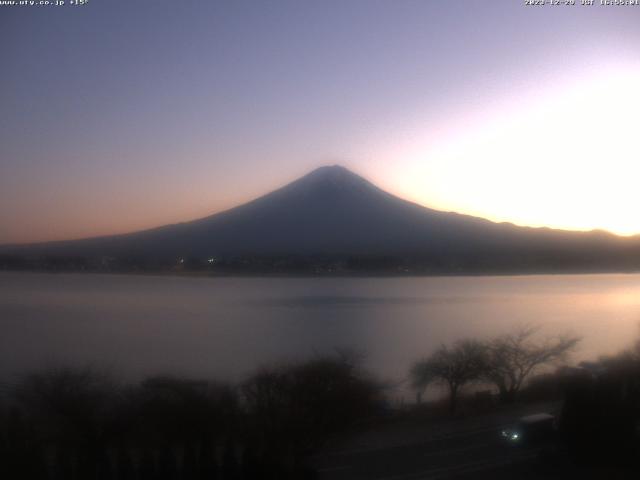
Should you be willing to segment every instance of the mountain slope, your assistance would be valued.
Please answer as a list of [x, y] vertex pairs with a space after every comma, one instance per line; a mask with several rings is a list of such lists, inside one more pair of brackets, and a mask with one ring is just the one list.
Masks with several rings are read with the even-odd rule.
[[420, 258], [424, 261], [462, 269], [468, 264], [489, 266], [493, 264], [534, 265], [538, 262], [577, 265], [608, 265], [615, 269], [628, 268], [637, 263], [640, 251], [638, 238], [624, 238], [601, 232], [575, 232], [517, 227], [510, 224], [499, 224], [475, 217], [433, 210], [408, 202], [381, 190], [366, 180], [342, 167], [330, 166], [320, 168], [282, 188], [241, 206], [198, 220], [125, 235], [16, 247], [10, 250], [40, 254], [96, 256], [126, 256], [164, 258], [188, 257], [201, 258], [222, 256], [361, 255], [381, 255]]

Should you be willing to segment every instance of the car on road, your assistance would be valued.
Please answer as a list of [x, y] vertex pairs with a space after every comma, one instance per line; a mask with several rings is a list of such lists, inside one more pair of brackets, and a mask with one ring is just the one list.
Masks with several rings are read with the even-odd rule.
[[548, 413], [538, 413], [521, 417], [513, 426], [502, 430], [501, 434], [504, 439], [511, 444], [516, 445], [529, 445], [554, 439], [556, 432], [556, 421], [555, 416]]

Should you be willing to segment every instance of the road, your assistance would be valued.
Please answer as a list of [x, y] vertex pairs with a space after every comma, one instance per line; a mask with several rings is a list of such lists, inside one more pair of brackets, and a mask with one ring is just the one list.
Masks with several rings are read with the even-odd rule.
[[505, 444], [500, 436], [500, 431], [511, 423], [505, 423], [505, 418], [487, 418], [487, 422], [477, 422], [468, 426], [446, 429], [419, 437], [412, 435], [403, 443], [397, 435], [394, 441], [384, 445], [345, 449], [323, 454], [314, 460], [321, 480], [428, 480], [458, 478], [488, 478], [507, 477], [506, 473], [514, 470], [524, 472], [533, 463], [538, 455], [540, 447], [516, 447]]

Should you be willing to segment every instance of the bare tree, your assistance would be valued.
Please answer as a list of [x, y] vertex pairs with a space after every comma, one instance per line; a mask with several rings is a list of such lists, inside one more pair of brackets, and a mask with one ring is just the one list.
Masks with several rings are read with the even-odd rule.
[[449, 391], [449, 411], [453, 414], [456, 409], [459, 391], [464, 385], [481, 378], [486, 368], [486, 347], [483, 343], [473, 340], [463, 340], [455, 342], [451, 347], [443, 345], [430, 356], [414, 365], [410, 373], [412, 384], [420, 394], [432, 383], [437, 382], [445, 385]]
[[530, 326], [521, 328], [514, 333], [501, 336], [488, 343], [485, 377], [497, 386], [501, 401], [506, 402], [514, 401], [523, 384], [529, 375], [539, 367], [548, 364], [559, 362], [565, 359], [570, 352], [580, 341], [579, 337], [565, 335], [541, 342], [537, 342], [532, 338], [538, 329]]

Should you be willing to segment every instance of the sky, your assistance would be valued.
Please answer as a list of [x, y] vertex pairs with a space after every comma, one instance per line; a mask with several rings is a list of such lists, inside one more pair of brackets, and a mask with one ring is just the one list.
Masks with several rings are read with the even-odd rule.
[[201, 217], [238, 205], [287, 183], [323, 164], [342, 164], [394, 194], [427, 206], [525, 225], [584, 230], [598, 228], [626, 235], [640, 233], [638, 179], [640, 175], [640, 6], [616, 6], [526, 6], [519, 0], [386, 0], [270, 0], [242, 1], [89, 0], [85, 5], [0, 7], [0, 243], [45, 241], [127, 232]]

